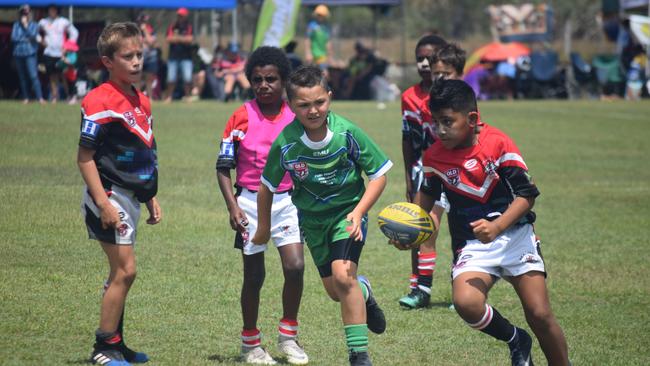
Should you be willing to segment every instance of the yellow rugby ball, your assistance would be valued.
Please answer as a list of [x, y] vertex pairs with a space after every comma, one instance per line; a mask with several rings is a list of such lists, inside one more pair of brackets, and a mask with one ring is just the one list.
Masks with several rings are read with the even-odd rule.
[[415, 204], [406, 202], [398, 202], [387, 206], [378, 213], [378, 225], [383, 234], [390, 239], [394, 239], [404, 245], [419, 245], [431, 237], [436, 229], [433, 221], [429, 214], [419, 206]]

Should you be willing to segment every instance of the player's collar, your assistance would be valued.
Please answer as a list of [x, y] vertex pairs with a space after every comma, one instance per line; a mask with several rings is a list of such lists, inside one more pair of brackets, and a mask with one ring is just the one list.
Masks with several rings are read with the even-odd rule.
[[329, 122], [331, 115], [328, 114], [327, 121], [327, 132], [325, 137], [323, 140], [315, 142], [309, 139], [305, 131], [300, 138], [304, 145], [308, 147], [313, 150], [319, 150], [325, 148], [329, 144], [333, 137], [333, 133], [329, 127]]

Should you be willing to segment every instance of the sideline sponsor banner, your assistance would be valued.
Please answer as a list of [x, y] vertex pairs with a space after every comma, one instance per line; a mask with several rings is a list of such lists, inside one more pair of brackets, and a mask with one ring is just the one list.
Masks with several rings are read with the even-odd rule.
[[283, 47], [295, 37], [295, 29], [297, 17], [301, 1], [299, 0], [265, 0], [262, 7], [257, 26], [253, 47], [254, 49], [262, 45], [279, 47]]
[[504, 5], [492, 5], [487, 8], [491, 18], [491, 25], [496, 31], [501, 42], [525, 42], [548, 41], [552, 40], [553, 19], [553, 15], [551, 7], [545, 4], [525, 4], [517, 5], [508, 4]]
[[650, 17], [644, 16], [634, 15], [630, 15], [629, 19], [630, 21], [630, 28], [634, 37], [639, 43], [645, 47], [648, 47], [650, 44]]

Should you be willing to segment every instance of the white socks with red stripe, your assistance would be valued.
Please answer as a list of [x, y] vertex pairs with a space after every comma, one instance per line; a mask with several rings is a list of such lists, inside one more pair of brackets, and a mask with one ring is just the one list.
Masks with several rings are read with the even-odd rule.
[[[280, 320], [278, 328], [280, 342], [291, 339], [295, 340], [297, 338], [298, 330], [298, 324], [297, 320], [284, 318]], [[262, 334], [259, 329], [255, 328], [256, 329], [242, 329], [241, 335], [242, 347], [247, 348], [253, 348], [261, 346], [261, 342]]]
[[467, 324], [474, 329], [479, 330], [495, 338], [505, 342], [508, 342], [512, 340], [516, 334], [516, 328], [494, 308], [487, 304], [485, 304], [485, 311], [482, 317], [478, 322]]
[[285, 340], [294, 339], [294, 341], [297, 337], [298, 331], [298, 324], [297, 320], [290, 319], [286, 318], [280, 320], [278, 328], [280, 342]]
[[242, 348], [253, 348], [257, 347], [261, 345], [261, 339], [262, 335], [260, 331], [256, 328], [254, 329], [243, 329], [241, 333]]

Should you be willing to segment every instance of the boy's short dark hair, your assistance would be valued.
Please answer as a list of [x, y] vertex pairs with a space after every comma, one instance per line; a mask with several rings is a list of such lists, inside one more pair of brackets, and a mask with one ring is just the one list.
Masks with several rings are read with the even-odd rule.
[[284, 51], [280, 48], [269, 46], [261, 46], [254, 51], [249, 57], [246, 63], [245, 70], [245, 75], [250, 82], [252, 75], [252, 73], [255, 67], [261, 67], [269, 65], [272, 65], [277, 67], [279, 75], [283, 82], [286, 81], [291, 71], [291, 65]]
[[436, 48], [446, 45], [448, 43], [442, 37], [435, 35], [427, 35], [425, 36], [421, 37], [416, 46], [416, 50], [422, 46], [426, 45], [430, 45]]
[[321, 69], [317, 66], [311, 65], [304, 65], [295, 70], [289, 77], [286, 87], [287, 96], [290, 101], [294, 96], [294, 89], [297, 87], [305, 87], [310, 88], [319, 85], [321, 85], [324, 89], [329, 91], [327, 80]]
[[430, 90], [430, 94], [429, 107], [432, 113], [445, 109], [450, 109], [456, 112], [468, 113], [478, 111], [475, 94], [472, 88], [465, 82], [461, 80], [445, 79], [437, 79], [433, 84]]
[[444, 64], [449, 65], [453, 67], [457, 75], [462, 75], [463, 73], [466, 60], [466, 52], [457, 45], [453, 43], [448, 43], [437, 50], [432, 59], [432, 64], [435, 64], [440, 61]]
[[115, 52], [119, 49], [121, 41], [128, 38], [141, 37], [142, 33], [139, 27], [134, 22], [116, 22], [105, 27], [99, 37], [97, 44], [97, 48], [100, 56], [105, 56], [112, 58]]

